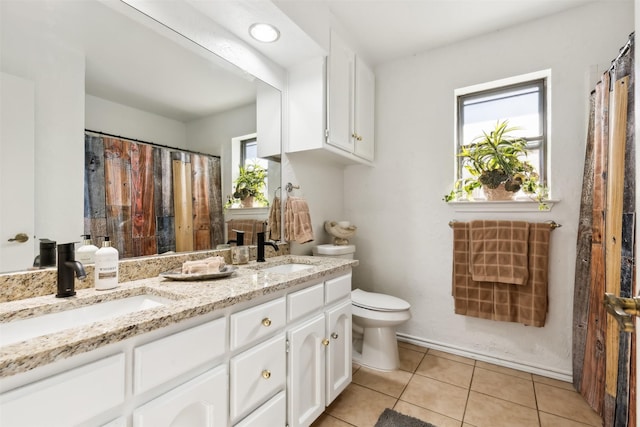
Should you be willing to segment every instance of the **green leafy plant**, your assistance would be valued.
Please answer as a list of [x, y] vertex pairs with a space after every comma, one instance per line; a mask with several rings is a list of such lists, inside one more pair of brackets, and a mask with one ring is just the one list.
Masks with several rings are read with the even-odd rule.
[[526, 160], [527, 153], [526, 140], [511, 135], [518, 127], [508, 127], [508, 120], [497, 122], [495, 128], [489, 132], [483, 131], [482, 135], [474, 138], [470, 144], [462, 146], [458, 155], [462, 160], [462, 166], [471, 176], [455, 181], [453, 190], [443, 198], [446, 202], [463, 198], [469, 198], [475, 189], [483, 187], [494, 189], [503, 184], [506, 191], [516, 193], [522, 189], [526, 194], [536, 195], [542, 199], [549, 192], [539, 184], [539, 176], [530, 162]]
[[229, 199], [224, 207], [228, 207], [249, 197], [254, 197], [254, 200], [264, 206], [268, 206], [269, 202], [264, 195], [264, 190], [266, 185], [265, 181], [269, 172], [256, 162], [254, 163], [243, 166], [239, 166], [239, 177], [234, 181], [235, 187], [233, 195], [233, 199]]

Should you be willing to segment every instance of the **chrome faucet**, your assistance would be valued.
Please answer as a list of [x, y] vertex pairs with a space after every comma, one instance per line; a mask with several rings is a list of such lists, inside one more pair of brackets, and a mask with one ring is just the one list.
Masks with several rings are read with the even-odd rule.
[[265, 233], [260, 231], [257, 235], [257, 257], [256, 262], [265, 262], [265, 246], [267, 245], [273, 247], [277, 252], [278, 248], [277, 243], [265, 241]]
[[75, 260], [74, 243], [67, 243], [56, 246], [58, 250], [57, 265], [57, 292], [56, 297], [60, 298], [72, 296], [76, 294], [75, 289], [74, 274], [81, 280], [83, 280], [87, 277], [83, 265], [79, 262]]

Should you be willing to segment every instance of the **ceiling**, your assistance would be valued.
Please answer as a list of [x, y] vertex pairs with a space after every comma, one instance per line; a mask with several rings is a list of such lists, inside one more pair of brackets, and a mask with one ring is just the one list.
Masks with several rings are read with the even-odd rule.
[[[188, 0], [199, 10], [213, 18], [225, 16], [224, 20], [216, 19], [220, 24], [276, 62], [285, 67], [311, 54], [313, 43], [308, 43], [306, 34], [299, 32], [300, 28], [311, 34], [319, 7], [328, 10], [339, 26], [347, 30], [358, 45], [358, 52], [368, 60], [372, 66], [509, 27], [557, 13], [595, 1], [613, 1], [609, 0], [220, 0], [216, 1]], [[248, 37], [247, 27], [258, 19], [274, 23], [281, 28], [282, 38], [278, 43], [267, 45], [253, 41]]]

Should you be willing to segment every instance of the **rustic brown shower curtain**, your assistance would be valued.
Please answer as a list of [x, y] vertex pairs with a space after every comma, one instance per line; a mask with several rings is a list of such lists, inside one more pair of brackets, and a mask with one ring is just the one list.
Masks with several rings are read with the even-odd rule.
[[109, 236], [118, 250], [121, 258], [156, 254], [171, 251], [187, 251], [211, 249], [224, 242], [224, 221], [222, 209], [221, 172], [220, 158], [201, 154], [191, 153], [110, 136], [86, 133], [85, 138], [85, 187], [84, 226], [85, 234], [91, 234], [95, 244], [101, 242], [100, 236]]
[[574, 299], [573, 351], [573, 374], [574, 386], [584, 397], [593, 409], [603, 417], [604, 426], [636, 426], [635, 401], [635, 341], [629, 333], [621, 332], [614, 318], [608, 315], [603, 303], [605, 291], [624, 297], [632, 297], [635, 289], [635, 142], [634, 119], [634, 35], [629, 40], [591, 94], [591, 108], [586, 151], [578, 237]]

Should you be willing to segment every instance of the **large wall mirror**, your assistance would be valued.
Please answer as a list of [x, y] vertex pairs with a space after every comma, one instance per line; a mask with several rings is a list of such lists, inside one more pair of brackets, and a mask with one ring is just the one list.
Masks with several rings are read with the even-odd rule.
[[[0, 144], [0, 273], [30, 268], [39, 249], [39, 239], [46, 238], [62, 243], [79, 241], [84, 231], [85, 129], [220, 158], [222, 203], [233, 193], [233, 181], [240, 162], [233, 141], [254, 135], [258, 143], [258, 155], [269, 163], [267, 197], [271, 203], [280, 185], [281, 96], [279, 91], [132, 8], [96, 0], [69, 1], [49, 0], [2, 0], [0, 4], [1, 137]], [[22, 244], [21, 234], [30, 239]]]

